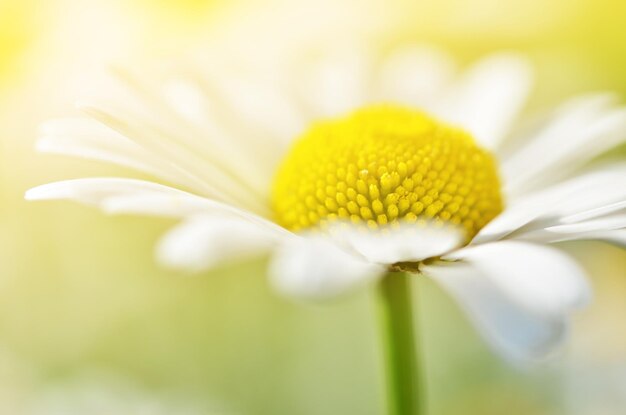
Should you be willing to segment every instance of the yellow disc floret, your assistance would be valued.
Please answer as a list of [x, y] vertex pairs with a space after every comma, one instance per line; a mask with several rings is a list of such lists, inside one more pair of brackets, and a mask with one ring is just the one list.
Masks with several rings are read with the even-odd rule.
[[272, 204], [278, 223], [287, 228], [296, 231], [326, 224], [331, 221], [340, 220], [364, 223], [371, 227], [401, 222], [415, 222], [426, 219], [463, 226], [469, 239], [502, 210], [503, 206], [496, 166], [491, 154], [477, 145], [468, 133], [440, 122], [421, 112], [396, 106], [375, 106], [359, 110], [345, 118], [317, 123], [294, 143], [275, 176], [272, 194]]

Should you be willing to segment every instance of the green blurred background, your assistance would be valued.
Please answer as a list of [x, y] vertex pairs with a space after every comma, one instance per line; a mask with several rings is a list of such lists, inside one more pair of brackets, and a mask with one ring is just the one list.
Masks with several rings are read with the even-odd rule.
[[[381, 414], [381, 376], [371, 294], [365, 291], [330, 304], [310, 305], [292, 303], [272, 293], [265, 279], [263, 260], [222, 268], [206, 275], [190, 277], [159, 269], [153, 262], [153, 243], [173, 222], [148, 218], [108, 217], [96, 211], [68, 203], [24, 203], [23, 191], [37, 184], [80, 175], [114, 175], [126, 173], [113, 167], [35, 153], [33, 147], [39, 123], [50, 117], [72, 113], [72, 103], [91, 74], [109, 62], [124, 62], [142, 56], [153, 58], [170, 57], [209, 38], [232, 7], [272, 10], [297, 6], [298, 1], [202, 0], [0, 0], [0, 299], [0, 414], [32, 415], [117, 414], [149, 415], [158, 414]], [[566, 246], [591, 273], [596, 294], [593, 306], [577, 316], [565, 355], [547, 366], [523, 371], [510, 367], [492, 355], [452, 302], [428, 281], [420, 281], [419, 319], [422, 327], [431, 414], [537, 414], [622, 415], [626, 404], [626, 253], [602, 244]], [[538, 69], [538, 83], [530, 108], [543, 108], [579, 92], [609, 89], [626, 95], [626, 2], [619, 0], [444, 0], [437, 2], [389, 1], [317, 2], [320, 13], [330, 13], [334, 3], [354, 8], [353, 20], [374, 18], [388, 45], [409, 41], [434, 43], [450, 50], [461, 63], [493, 50], [512, 49], [527, 52]]]

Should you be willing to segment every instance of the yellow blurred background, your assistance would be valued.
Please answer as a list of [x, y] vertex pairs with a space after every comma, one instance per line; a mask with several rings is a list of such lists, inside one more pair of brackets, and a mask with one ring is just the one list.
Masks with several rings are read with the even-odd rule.
[[[91, 209], [68, 203], [24, 203], [23, 192], [36, 184], [77, 176], [122, 174], [122, 169], [59, 157], [37, 155], [33, 149], [39, 123], [53, 116], [72, 114], [73, 102], [95, 74], [108, 64], [173, 58], [221, 34], [232, 24], [248, 24], [251, 16], [271, 15], [285, 9], [304, 10], [293, 15], [305, 20], [346, 8], [346, 26], [373, 32], [388, 46], [403, 42], [433, 43], [449, 50], [462, 63], [494, 50], [511, 49], [527, 52], [538, 69], [538, 83], [529, 109], [546, 107], [579, 92], [611, 89], [626, 96], [626, 2], [619, 0], [444, 0], [437, 2], [401, 0], [288, 1], [268, 0], [0, 0], [0, 244], [0, 414], [30, 415], [119, 414], [379, 414], [382, 407], [378, 346], [372, 321], [371, 297], [366, 292], [323, 306], [295, 304], [275, 295], [266, 284], [262, 260], [223, 268], [206, 275], [188, 277], [158, 268], [153, 261], [153, 243], [172, 222], [148, 218], [108, 217]], [[568, 244], [568, 248], [594, 276], [595, 303], [577, 317], [565, 356], [544, 367], [520, 372], [492, 356], [452, 302], [433, 285], [423, 281], [420, 312], [428, 374], [431, 414], [530, 414], [619, 415], [626, 409], [626, 253], [605, 245]]]

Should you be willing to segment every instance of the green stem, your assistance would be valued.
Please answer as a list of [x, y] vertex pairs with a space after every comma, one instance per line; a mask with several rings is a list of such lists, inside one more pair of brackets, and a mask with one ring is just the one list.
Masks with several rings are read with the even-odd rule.
[[411, 295], [411, 276], [401, 273], [389, 273], [382, 280], [378, 288], [381, 334], [384, 344], [384, 348], [386, 372], [388, 415], [423, 415], [425, 411], [424, 398], [421, 380], [418, 369], [418, 362], [412, 306]]

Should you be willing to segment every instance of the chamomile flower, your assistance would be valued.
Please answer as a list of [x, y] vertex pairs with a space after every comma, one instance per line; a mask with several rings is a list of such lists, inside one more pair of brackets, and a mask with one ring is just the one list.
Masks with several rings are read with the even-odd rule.
[[242, 257], [267, 254], [271, 256], [269, 274], [279, 291], [300, 298], [323, 298], [339, 294], [384, 277], [391, 269], [431, 277], [453, 296], [493, 347], [509, 359], [522, 360], [541, 358], [552, 352], [565, 336], [570, 314], [589, 301], [590, 291], [583, 270], [570, 258], [550, 244], [567, 240], [602, 240], [625, 246], [626, 163], [589, 164], [590, 160], [621, 143], [626, 135], [626, 111], [609, 95], [584, 96], [568, 102], [525, 129], [514, 128], [532, 84], [532, 69], [524, 59], [511, 53], [486, 57], [458, 75], [449, 56], [430, 47], [406, 47], [375, 60], [348, 53], [308, 61], [297, 70], [252, 73], [230, 70], [224, 61], [197, 76], [178, 74], [153, 87], [123, 76], [133, 99], [81, 104], [86, 117], [48, 121], [43, 128], [38, 150], [121, 164], [154, 176], [155, 182], [122, 178], [84, 178], [47, 184], [27, 191], [30, 200], [72, 199], [113, 213], [159, 215], [182, 220], [157, 245], [157, 258], [166, 265], [199, 272]]

